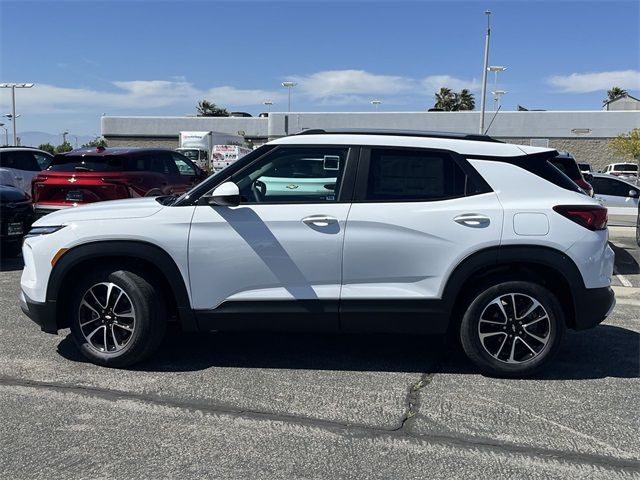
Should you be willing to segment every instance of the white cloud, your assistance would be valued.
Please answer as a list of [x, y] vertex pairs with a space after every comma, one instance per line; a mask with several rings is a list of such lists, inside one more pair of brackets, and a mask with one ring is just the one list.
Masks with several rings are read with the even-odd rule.
[[305, 76], [292, 76], [287, 79], [298, 83], [298, 88], [301, 93], [309, 98], [322, 104], [340, 105], [355, 104], [365, 104], [374, 96], [379, 96], [398, 103], [406, 103], [406, 98], [402, 99], [398, 97], [412, 95], [422, 100], [425, 96], [430, 97], [443, 86], [456, 90], [466, 88], [470, 90], [479, 90], [479, 83], [476, 79], [468, 80], [462, 79], [448, 75], [434, 75], [421, 79], [392, 75], [380, 75], [361, 70], [331, 70], [318, 72]]
[[[114, 90], [98, 90], [82, 87], [77, 88], [63, 87], [39, 83], [27, 92], [19, 92], [17, 103], [21, 112], [30, 113], [65, 113], [82, 111], [88, 109], [97, 108], [114, 113], [118, 110], [142, 110], [172, 107], [194, 111], [197, 100], [205, 98], [228, 108], [262, 104], [264, 100], [282, 101], [285, 97], [281, 91], [243, 90], [228, 86], [216, 87], [206, 90], [197, 89], [190, 83], [181, 79], [175, 81], [157, 80], [120, 81], [112, 82]], [[0, 109], [4, 110], [10, 107], [9, 95], [5, 95], [0, 98]]]
[[400, 76], [378, 75], [361, 70], [332, 70], [318, 72], [305, 76], [291, 76], [291, 80], [299, 84], [300, 91], [311, 98], [316, 99], [335, 96], [367, 94], [384, 94], [391, 95], [409, 91], [412, 87], [413, 80], [407, 79]]
[[435, 75], [426, 77], [422, 81], [422, 85], [428, 94], [433, 94], [438, 91], [443, 87], [449, 88], [455, 91], [466, 89], [473, 91], [476, 91], [480, 89], [480, 82], [475, 79], [469, 80], [465, 80], [447, 75]]
[[626, 89], [640, 89], [640, 71], [634, 70], [615, 71], [586, 73], [573, 73], [569, 75], [558, 75], [552, 76], [547, 79], [547, 83], [557, 88], [562, 92], [573, 93], [586, 93], [610, 89], [611, 87], [616, 86]]
[[[287, 105], [287, 91], [279, 86], [273, 90], [253, 89], [242, 89], [231, 86], [214, 86], [206, 89], [198, 88], [183, 77], [173, 77], [167, 80], [110, 81], [111, 88], [99, 89], [84, 87], [62, 87], [39, 82], [30, 90], [17, 92], [18, 110], [23, 113], [58, 114], [104, 112], [111, 114], [152, 111], [162, 109], [162, 113], [177, 113], [193, 112], [197, 101], [205, 98], [229, 109], [251, 106], [261, 106], [265, 100], [271, 100], [277, 105]], [[466, 80], [447, 75], [435, 75], [420, 79], [395, 75], [380, 75], [361, 70], [325, 70], [304, 76], [296, 75], [286, 78], [298, 83], [292, 94], [296, 96], [296, 101], [325, 106], [368, 105], [373, 98], [381, 98], [387, 106], [429, 102], [440, 87], [445, 86], [457, 90], [464, 88], [478, 89], [477, 80]], [[6, 111], [10, 106], [10, 98], [6, 89], [0, 92], [0, 111]]]

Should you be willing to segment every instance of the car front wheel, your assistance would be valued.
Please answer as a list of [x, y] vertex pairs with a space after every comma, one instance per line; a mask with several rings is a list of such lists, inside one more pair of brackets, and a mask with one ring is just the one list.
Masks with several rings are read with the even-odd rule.
[[491, 375], [505, 377], [526, 377], [539, 371], [557, 351], [565, 330], [565, 321], [562, 309], [556, 297], [544, 287], [533, 282], [510, 281], [493, 285], [481, 290], [469, 305], [461, 323], [460, 336], [462, 345], [467, 356], [482, 372]]
[[70, 325], [73, 338], [84, 356], [94, 363], [105, 366], [120, 367], [130, 366], [147, 358], [158, 348], [163, 338], [167, 321], [166, 306], [156, 287], [146, 279], [144, 274], [125, 270], [110, 271], [106, 270], [86, 276], [77, 283], [71, 302], [71, 320]]

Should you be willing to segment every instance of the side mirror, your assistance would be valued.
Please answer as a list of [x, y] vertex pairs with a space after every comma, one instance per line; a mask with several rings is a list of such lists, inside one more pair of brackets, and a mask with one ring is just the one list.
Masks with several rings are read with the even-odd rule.
[[628, 191], [628, 196], [632, 198], [638, 198], [639, 194], [638, 190], [632, 189]]
[[593, 175], [589, 173], [584, 173], [583, 176], [584, 180], [587, 182], [591, 183], [593, 180]]
[[234, 207], [240, 205], [240, 195], [238, 186], [232, 182], [225, 182], [214, 189], [211, 195], [203, 198], [206, 199], [206, 204], [213, 206], [223, 206]]

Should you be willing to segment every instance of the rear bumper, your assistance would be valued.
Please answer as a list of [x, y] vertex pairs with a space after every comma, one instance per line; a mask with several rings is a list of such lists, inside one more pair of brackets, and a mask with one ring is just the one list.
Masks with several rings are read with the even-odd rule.
[[20, 297], [20, 305], [23, 313], [38, 325], [40, 326], [41, 330], [47, 333], [56, 334], [58, 330], [56, 320], [56, 303], [49, 301], [42, 303], [31, 300], [28, 296], [21, 292]]
[[583, 288], [578, 292], [574, 292], [575, 316], [575, 330], [582, 330], [594, 327], [604, 321], [612, 312], [616, 303], [614, 291], [609, 287], [590, 289]]

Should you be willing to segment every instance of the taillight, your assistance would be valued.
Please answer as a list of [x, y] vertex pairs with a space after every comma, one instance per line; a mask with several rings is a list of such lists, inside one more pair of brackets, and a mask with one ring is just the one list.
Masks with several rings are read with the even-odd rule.
[[563, 205], [553, 207], [553, 210], [565, 217], [586, 228], [593, 231], [604, 230], [607, 228], [607, 223], [608, 217], [606, 208], [601, 206], [570, 206]]

